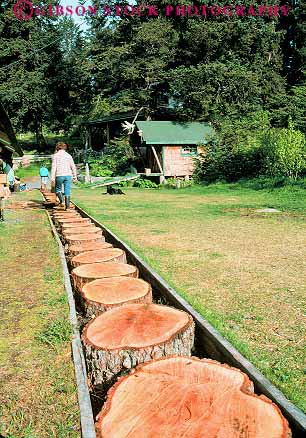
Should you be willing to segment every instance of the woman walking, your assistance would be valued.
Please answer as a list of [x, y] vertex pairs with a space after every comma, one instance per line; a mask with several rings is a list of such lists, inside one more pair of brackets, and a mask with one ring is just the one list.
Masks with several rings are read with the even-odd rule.
[[[67, 143], [60, 142], [56, 144], [55, 152], [52, 158], [51, 179], [51, 183], [55, 184], [55, 191], [58, 198], [62, 206], [65, 206], [66, 211], [68, 209], [70, 204], [71, 186], [71, 181], [77, 182], [77, 173], [75, 164], [70, 154], [66, 152], [67, 148]], [[64, 186], [64, 197], [62, 191], [62, 186]]]

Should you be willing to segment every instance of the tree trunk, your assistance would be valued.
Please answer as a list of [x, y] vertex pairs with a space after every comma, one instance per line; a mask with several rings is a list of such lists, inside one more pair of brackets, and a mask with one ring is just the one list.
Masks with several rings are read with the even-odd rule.
[[[117, 262], [109, 262], [107, 263], [98, 263], [83, 265], [73, 269], [72, 273], [72, 277], [75, 289], [80, 292], [85, 284], [89, 282], [97, 279], [117, 277], [138, 277], [138, 270], [135, 266], [123, 263]], [[89, 239], [84, 239], [85, 242]]]
[[42, 128], [42, 123], [39, 115], [36, 112], [35, 119], [35, 127], [36, 141], [39, 146], [40, 149], [44, 151], [47, 149], [47, 144], [45, 139], [43, 135]]
[[158, 437], [166, 437], [177, 438], [182, 437], [195, 438], [202, 437], [211, 438], [215, 437], [234, 438], [242, 437], [255, 438], [289, 438], [291, 434], [287, 421], [283, 416], [277, 406], [264, 396], [258, 396], [253, 393], [253, 385], [246, 375], [239, 370], [208, 359], [203, 359], [180, 357], [173, 357], [152, 361], [146, 364], [140, 365], [128, 375], [120, 378], [116, 384], [109, 390], [107, 400], [100, 413], [96, 424], [97, 438]]
[[84, 242], [92, 242], [90, 243], [97, 242], [103, 242], [105, 241], [105, 237], [100, 235], [94, 234], [74, 234], [72, 235], [71, 235], [65, 239], [68, 245], [76, 244], [80, 244]]
[[141, 363], [173, 354], [190, 356], [194, 340], [194, 323], [191, 316], [185, 312], [166, 306], [154, 304], [130, 304], [107, 311], [100, 315], [87, 325], [82, 336], [88, 365], [89, 377], [93, 385], [108, 383], [124, 370], [132, 368]]
[[100, 236], [102, 236], [102, 229], [89, 224], [85, 227], [78, 227], [62, 231], [62, 235], [64, 238], [65, 239], [69, 238], [70, 236], [84, 234], [92, 234]]
[[76, 256], [71, 259], [71, 265], [73, 268], [77, 267], [81, 265], [94, 263], [111, 262], [109, 261], [116, 262], [126, 263], [126, 256], [124, 251], [118, 248], [113, 248], [109, 249], [105, 249], [84, 252]]
[[144, 303], [152, 303], [152, 289], [150, 284], [141, 279], [128, 277], [118, 277], [116, 278], [108, 278], [96, 280], [85, 284], [81, 292], [84, 300], [84, 305], [87, 318], [91, 318], [111, 309], [114, 308], [129, 304]]
[[83, 242], [82, 244], [76, 245], [69, 245], [68, 250], [68, 254], [70, 258], [71, 258], [79, 254], [84, 252], [97, 250], [102, 249], [106, 249], [111, 248], [114, 246], [112, 244], [104, 242], [95, 243], [87, 242]]

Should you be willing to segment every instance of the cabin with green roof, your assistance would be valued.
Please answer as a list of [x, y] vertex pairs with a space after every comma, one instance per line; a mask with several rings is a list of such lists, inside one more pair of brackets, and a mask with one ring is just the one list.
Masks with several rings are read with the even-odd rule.
[[168, 177], [183, 177], [187, 179], [192, 175], [195, 165], [195, 160], [215, 134], [214, 130], [208, 123], [202, 122], [186, 122], [164, 121], [135, 121], [136, 128], [131, 139], [132, 145], [140, 151], [142, 158], [144, 168], [142, 173], [148, 176], [158, 176], [161, 182]]

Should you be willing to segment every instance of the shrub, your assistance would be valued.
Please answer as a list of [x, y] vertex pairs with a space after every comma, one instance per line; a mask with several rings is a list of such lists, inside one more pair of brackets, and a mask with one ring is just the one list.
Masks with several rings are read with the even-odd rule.
[[134, 159], [134, 152], [126, 138], [112, 140], [110, 145], [105, 148], [104, 153], [102, 157], [98, 159], [90, 159], [89, 162], [91, 173], [94, 176], [105, 176], [122, 175], [126, 173]]
[[221, 129], [218, 139], [203, 147], [205, 152], [195, 159], [196, 161], [194, 176], [195, 180], [209, 183], [220, 180], [231, 182], [246, 178], [252, 178], [264, 175], [275, 177], [282, 177], [294, 179], [306, 174], [306, 148], [305, 135], [294, 127], [293, 121], [289, 120], [288, 128], [271, 128], [263, 117], [263, 125], [257, 125], [259, 119], [253, 124], [247, 119], [243, 122], [235, 122], [231, 125], [226, 125]]
[[306, 173], [306, 139], [304, 134], [300, 131], [296, 129], [292, 120], [289, 119], [288, 128], [276, 129], [272, 129], [263, 136], [262, 143], [262, 149], [264, 157], [265, 172], [271, 176], [285, 176], [294, 180]]
[[135, 180], [134, 185], [135, 187], [144, 188], [159, 188], [159, 185], [152, 181], [148, 179], [137, 178], [139, 179]]
[[166, 181], [165, 185], [163, 187], [167, 188], [171, 188], [176, 189], [189, 187], [193, 185], [194, 184], [193, 180], [186, 180], [182, 178], [168, 178]]

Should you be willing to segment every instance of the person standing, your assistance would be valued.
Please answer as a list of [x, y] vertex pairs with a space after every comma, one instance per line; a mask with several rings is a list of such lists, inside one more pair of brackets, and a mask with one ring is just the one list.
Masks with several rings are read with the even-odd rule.
[[[51, 183], [55, 183], [55, 192], [59, 200], [61, 205], [65, 207], [66, 211], [68, 209], [70, 204], [71, 188], [71, 181], [77, 182], [77, 173], [75, 164], [72, 157], [67, 151], [67, 143], [60, 142], [56, 144], [55, 152], [52, 158], [51, 177]], [[64, 197], [62, 191], [62, 186], [64, 186]]]
[[49, 180], [49, 171], [45, 164], [44, 164], [40, 167], [39, 171], [41, 179], [41, 190], [45, 190], [47, 189], [47, 185]]
[[14, 190], [14, 187], [15, 177], [13, 169], [10, 165], [1, 158], [0, 159], [0, 171], [1, 171], [7, 175], [7, 180], [9, 184], [10, 189], [13, 193]]

